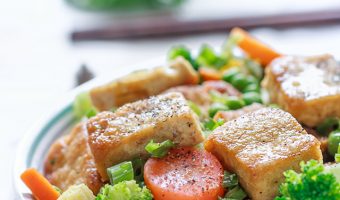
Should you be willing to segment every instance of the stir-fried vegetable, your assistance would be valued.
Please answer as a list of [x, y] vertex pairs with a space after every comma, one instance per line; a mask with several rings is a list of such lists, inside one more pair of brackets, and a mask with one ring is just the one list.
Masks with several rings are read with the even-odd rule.
[[306, 163], [302, 162], [301, 165], [301, 173], [297, 173], [293, 170], [289, 170], [284, 173], [285, 178], [286, 176], [285, 183], [281, 184], [280, 189], [281, 197], [277, 197], [276, 200], [298, 200], [302, 199], [325, 200], [336, 200], [340, 199], [340, 182], [337, 182], [335, 176], [332, 174], [324, 172], [324, 166], [317, 161], [311, 160]]
[[261, 95], [257, 92], [246, 92], [248, 93], [244, 93], [242, 98], [246, 105], [249, 105], [255, 102], [260, 103], [262, 103]]
[[[338, 149], [336, 154], [335, 155], [335, 159], [336, 163], [340, 163], [340, 142], [338, 145]], [[340, 174], [339, 173], [339, 175], [340, 175]]]
[[190, 62], [194, 69], [198, 70], [198, 65], [194, 59], [193, 58], [191, 54], [189, 49], [184, 46], [180, 45], [179, 46], [175, 46], [171, 48], [168, 54], [168, 58], [169, 60], [173, 60], [180, 56], [184, 58], [185, 59]]
[[103, 187], [98, 195], [97, 194], [96, 200], [150, 200], [154, 199], [150, 191], [146, 187], [142, 187], [142, 188], [133, 180], [129, 181], [124, 181], [114, 185], [108, 185], [108, 184]]
[[243, 200], [246, 196], [247, 198], [247, 195], [243, 189], [239, 186], [237, 184], [237, 186], [232, 188], [232, 189], [228, 191], [224, 198], [220, 198], [220, 200]]
[[236, 174], [235, 174], [230, 173], [226, 171], [224, 172], [223, 187], [227, 189], [228, 191], [223, 198], [219, 196], [219, 200], [240, 200], [244, 199], [247, 195], [241, 187], [239, 186], [238, 181]]
[[200, 67], [199, 69], [199, 73], [203, 80], [205, 81], [216, 80], [220, 80], [221, 78], [221, 73], [215, 69], [206, 67]]
[[254, 59], [258, 59], [264, 66], [268, 64], [274, 59], [281, 56], [281, 54], [280, 54], [254, 38], [249, 34], [245, 31], [239, 28], [234, 28], [231, 32], [231, 37], [233, 37], [237, 38], [238, 44], [238, 46], [246, 52], [250, 57]]
[[127, 181], [135, 179], [134, 178], [134, 173], [133, 166], [131, 161], [126, 161], [111, 167], [107, 169], [107, 173], [110, 179], [110, 183], [113, 184], [113, 185], [123, 181]]
[[188, 100], [187, 102], [192, 111], [194, 111], [199, 117], [202, 113], [202, 112], [198, 105], [193, 102]]
[[219, 111], [225, 111], [229, 109], [227, 106], [222, 103], [218, 102], [216, 102], [212, 104], [209, 108], [208, 113], [209, 111], [209, 115], [212, 119], [213, 118], [215, 114]]
[[336, 130], [330, 133], [330, 134], [328, 138], [328, 151], [332, 156], [336, 154], [338, 149], [338, 147], [340, 143], [340, 129]]
[[31, 168], [29, 168], [21, 174], [21, 179], [32, 192], [33, 196], [34, 196], [38, 199], [49, 200], [57, 200], [60, 195], [60, 194], [48, 181], [48, 180], [35, 169]]
[[96, 198], [91, 190], [84, 184], [80, 184], [78, 185], [74, 185], [68, 188], [58, 199], [59, 200], [95, 200], [95, 198]]
[[220, 119], [219, 119], [216, 121], [212, 119], [210, 119], [203, 124], [205, 130], [208, 131], [212, 131], [218, 127], [224, 124], [224, 120]]
[[168, 140], [165, 141], [161, 143], [156, 143], [152, 140], [145, 146], [145, 150], [153, 157], [155, 157], [160, 158], [165, 156], [171, 148], [175, 146], [175, 145], [172, 141]]

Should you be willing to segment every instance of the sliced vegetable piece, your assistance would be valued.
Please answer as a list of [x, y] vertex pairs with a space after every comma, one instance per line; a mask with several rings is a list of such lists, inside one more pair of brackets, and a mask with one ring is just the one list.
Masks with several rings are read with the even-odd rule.
[[172, 141], [168, 140], [165, 141], [161, 143], [156, 143], [152, 140], [145, 146], [145, 150], [149, 153], [150, 153], [152, 157], [160, 158], [165, 156], [168, 152], [170, 148], [174, 147], [175, 145]]
[[34, 196], [38, 199], [45, 200], [57, 200], [60, 195], [60, 193], [56, 190], [54, 188], [43, 175], [40, 174], [36, 169], [30, 168], [26, 170], [21, 174], [21, 179], [32, 192], [33, 196]]
[[[338, 149], [338, 150], [336, 154], [335, 155], [335, 161], [336, 163], [340, 163], [340, 144], [339, 142]], [[340, 177], [340, 172], [339, 175]]]
[[133, 166], [131, 161], [127, 161], [120, 163], [107, 169], [107, 173], [110, 179], [111, 184], [113, 184], [113, 185], [123, 181], [133, 180], [134, 178], [134, 173]]
[[203, 80], [207, 81], [212, 80], [221, 80], [221, 73], [218, 71], [212, 68], [202, 67], [199, 68], [199, 73]]
[[215, 114], [219, 111], [224, 111], [228, 110], [228, 107], [222, 103], [216, 102], [212, 104], [209, 108], [208, 113], [209, 111], [209, 115], [212, 119], [213, 118]]
[[168, 155], [160, 159], [156, 158], [152, 158], [147, 161], [145, 165], [144, 174], [145, 183], [152, 192], [156, 200], [215, 200], [224, 193], [222, 181], [223, 177], [223, 169], [217, 158], [207, 151], [196, 149], [192, 147], [183, 147], [181, 148], [177, 148], [170, 150]]
[[175, 60], [176, 58], [181, 56], [189, 62], [196, 71], [198, 69], [198, 65], [194, 60], [191, 55], [190, 50], [184, 46], [180, 45], [179, 46], [175, 46], [171, 48], [168, 54], [168, 59], [171, 60]]
[[230, 96], [232, 97], [229, 97], [226, 101], [226, 105], [227, 105], [229, 109], [234, 110], [241, 108], [244, 106], [245, 106], [245, 102], [241, 99], [239, 99], [236, 97]]
[[236, 186], [229, 191], [228, 192], [225, 196], [224, 199], [229, 200], [243, 200], [246, 196], [247, 198], [247, 195], [243, 189], [239, 186], [238, 185]]
[[230, 173], [228, 171], [224, 171], [224, 175], [223, 184], [224, 188], [230, 188], [238, 185], [238, 179], [236, 174]]
[[235, 76], [240, 73], [241, 73], [239, 69], [237, 68], [232, 68], [230, 69], [224, 73], [222, 79], [227, 82], [231, 82], [231, 81], [233, 78]]
[[73, 111], [75, 116], [79, 119], [85, 116], [90, 117], [94, 115], [96, 115], [97, 111], [93, 105], [90, 97], [88, 92], [84, 92], [79, 94], [75, 97], [75, 99], [73, 103]]
[[216, 121], [212, 119], [210, 119], [203, 124], [204, 125], [204, 129], [210, 131], [212, 131], [218, 127], [224, 124], [224, 120], [223, 119], [219, 119]]
[[258, 59], [263, 66], [267, 65], [274, 59], [281, 56], [281, 54], [275, 51], [266, 45], [259, 41], [253, 37], [247, 32], [244, 30], [240, 28], [233, 28], [231, 32], [231, 37], [235, 37], [238, 38], [238, 46], [247, 53], [250, 57], [254, 59]]
[[328, 151], [330, 154], [330, 155], [334, 156], [337, 152], [340, 141], [340, 129], [336, 130], [330, 133], [330, 134], [328, 138]]
[[226, 59], [223, 59], [217, 55], [214, 51], [209, 45], [205, 44], [201, 47], [199, 54], [196, 59], [196, 61], [198, 64], [198, 65], [202, 67], [203, 66], [215, 68], [218, 70], [226, 64]]
[[96, 198], [91, 190], [84, 184], [80, 184], [78, 185], [74, 185], [69, 187], [58, 199], [59, 200], [93, 200]]

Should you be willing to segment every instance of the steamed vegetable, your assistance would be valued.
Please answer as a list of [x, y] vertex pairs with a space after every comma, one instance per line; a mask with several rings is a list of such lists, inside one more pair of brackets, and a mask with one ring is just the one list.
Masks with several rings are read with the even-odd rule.
[[333, 156], [337, 153], [339, 144], [340, 144], [340, 129], [339, 129], [337, 130], [336, 130], [330, 133], [330, 135], [328, 137], [328, 152]]
[[21, 179], [32, 192], [33, 196], [34, 196], [38, 199], [45, 200], [57, 200], [60, 195], [60, 194], [48, 181], [48, 180], [35, 169], [31, 168], [29, 168], [21, 174]]
[[94, 195], [90, 189], [84, 184], [80, 184], [78, 185], [74, 185], [68, 188], [58, 199], [59, 200], [95, 200], [96, 197]]
[[96, 200], [152, 200], [153, 197], [150, 191], [145, 187], [141, 187], [133, 180], [129, 181], [124, 181], [114, 185], [106, 185], [102, 188], [101, 189], [99, 194], [97, 195]]
[[161, 143], [156, 143], [152, 140], [145, 146], [145, 150], [149, 153], [150, 153], [152, 157], [160, 158], [165, 156], [168, 153], [169, 149], [175, 146], [173, 142], [169, 140], [167, 140]]
[[264, 64], [264, 66], [268, 64], [274, 59], [281, 56], [281, 54], [275, 51], [266, 45], [254, 38], [248, 33], [244, 30], [240, 28], [234, 28], [231, 32], [231, 37], [233, 37], [237, 38], [238, 44], [239, 47], [243, 50], [252, 58], [260, 61], [263, 66]]
[[120, 182], [125, 181], [133, 180], [134, 178], [134, 173], [133, 166], [131, 161], [126, 161], [121, 163], [120, 163], [107, 169], [107, 173], [110, 179], [110, 183], [112, 184], [116, 184]]
[[297, 173], [293, 170], [289, 170], [284, 173], [285, 178], [286, 176], [285, 183], [281, 184], [280, 189], [281, 197], [276, 197], [276, 200], [298, 200], [302, 199], [307, 200], [340, 200], [340, 182], [337, 182], [335, 177], [332, 174], [324, 172], [324, 166], [317, 161], [311, 160], [306, 163], [302, 162], [300, 163], [302, 173]]
[[219, 196], [223, 195], [224, 192], [222, 183], [223, 169], [217, 158], [207, 151], [201, 150], [191, 147], [184, 147], [180, 148], [176, 148], [169, 151], [168, 155], [162, 158], [152, 158], [147, 161], [145, 165], [144, 172], [145, 183], [152, 192], [155, 199], [170, 200], [176, 199], [177, 200], [195, 200], [199, 199], [204, 200], [215, 200]]

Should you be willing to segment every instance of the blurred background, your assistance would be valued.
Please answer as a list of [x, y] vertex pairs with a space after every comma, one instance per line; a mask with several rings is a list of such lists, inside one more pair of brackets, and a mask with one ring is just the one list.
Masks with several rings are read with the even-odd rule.
[[167, 51], [174, 45], [183, 44], [192, 49], [198, 49], [204, 42], [218, 48], [225, 40], [231, 27], [240, 26], [248, 29], [253, 35], [284, 54], [300, 54], [304, 55], [329, 53], [340, 59], [340, 0], [288, 0], [284, 1], [274, 0], [240, 0], [236, 1], [216, 0], [209, 1], [201, 0], [41, 0], [33, 0], [25, 1], [13, 0], [1, 2], [0, 11], [0, 129], [0, 154], [1, 158], [0, 173], [0, 192], [5, 195], [4, 199], [14, 199], [11, 190], [11, 167], [17, 146], [25, 132], [47, 113], [50, 108], [69, 91], [77, 85], [77, 74], [84, 72], [81, 67], [86, 65], [93, 76], [114, 75], [117, 70], [129, 71], [129, 66], [145, 62], [151, 59], [159, 58], [165, 62]]

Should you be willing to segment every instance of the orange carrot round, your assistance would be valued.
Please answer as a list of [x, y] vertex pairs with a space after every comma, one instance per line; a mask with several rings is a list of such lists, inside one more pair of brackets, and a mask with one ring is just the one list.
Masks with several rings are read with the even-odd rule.
[[281, 56], [281, 54], [275, 51], [269, 47], [253, 37], [247, 32], [245, 30], [235, 27], [237, 28], [232, 29], [231, 33], [231, 37], [237, 37], [238, 40], [239, 38], [238, 45], [239, 47], [247, 53], [250, 57], [254, 59], [258, 59], [261, 63], [264, 66], [268, 65], [272, 60], [276, 58]]
[[168, 155], [162, 158], [150, 158], [146, 163], [144, 169], [144, 175], [145, 183], [152, 192], [155, 200], [216, 200], [219, 196], [223, 196], [224, 191], [222, 183], [223, 179], [223, 169], [220, 163], [215, 156], [208, 152], [203, 150], [199, 150], [191, 147], [184, 147], [170, 150]]
[[57, 200], [60, 195], [58, 191], [57, 192], [44, 176], [39, 173], [36, 169], [30, 168], [21, 174], [21, 179], [32, 192], [33, 196], [40, 200]]
[[199, 73], [203, 79], [204, 80], [206, 81], [211, 80], [221, 80], [221, 76], [222, 77], [221, 73], [214, 69], [205, 67], [200, 67], [199, 69]]

